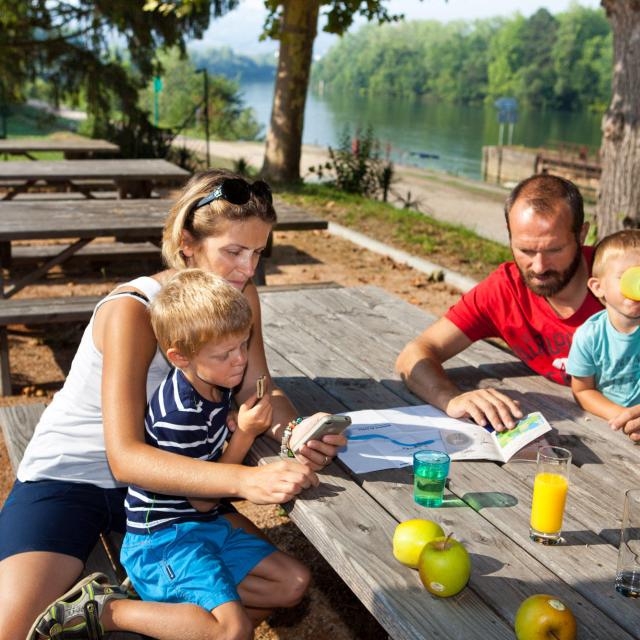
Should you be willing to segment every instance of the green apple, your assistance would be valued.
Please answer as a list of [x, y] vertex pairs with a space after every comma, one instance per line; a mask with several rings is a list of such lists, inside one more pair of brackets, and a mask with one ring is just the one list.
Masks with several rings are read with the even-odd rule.
[[523, 601], [516, 614], [515, 621], [515, 631], [517, 640], [575, 640], [577, 632], [575, 617], [567, 605], [555, 596], [544, 594], [536, 594]]
[[420, 555], [418, 565], [420, 579], [427, 590], [435, 596], [444, 597], [453, 596], [462, 590], [467, 583], [471, 572], [471, 561], [468, 553], [463, 545], [449, 536], [447, 537], [442, 536], [435, 539], [426, 544]]
[[402, 563], [413, 568], [417, 568], [420, 554], [425, 545], [434, 538], [444, 536], [444, 533], [440, 525], [433, 521], [421, 519], [411, 519], [398, 524], [394, 532], [393, 541], [393, 553], [395, 558]]

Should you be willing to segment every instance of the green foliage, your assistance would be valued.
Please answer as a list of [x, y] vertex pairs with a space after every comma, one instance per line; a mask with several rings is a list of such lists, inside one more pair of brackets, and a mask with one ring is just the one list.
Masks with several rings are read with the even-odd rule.
[[329, 148], [330, 160], [323, 166], [309, 168], [311, 173], [316, 173], [321, 180], [325, 175], [325, 170], [331, 171], [334, 176], [332, 182], [341, 191], [362, 195], [371, 198], [381, 195], [383, 200], [387, 201], [387, 196], [393, 177], [393, 164], [388, 160], [382, 160], [379, 141], [374, 137], [373, 130], [370, 126], [364, 132], [357, 129], [353, 140], [349, 131], [346, 127], [340, 138], [340, 144], [338, 149]]
[[[196, 68], [192, 61], [176, 48], [166, 52], [159, 53], [158, 60], [163, 69], [162, 79], [163, 87], [158, 96], [159, 126], [177, 130], [186, 126], [189, 132], [202, 135], [204, 131], [203, 76], [196, 73]], [[261, 128], [255, 119], [252, 109], [243, 108], [238, 86], [235, 82], [219, 76], [210, 76], [208, 81], [209, 93], [209, 119], [211, 136], [223, 139], [255, 139], [260, 133]], [[154, 95], [153, 82], [151, 79], [141, 94], [141, 107], [150, 113], [154, 111]]]
[[359, 91], [363, 93], [430, 97], [445, 101], [467, 103], [492, 102], [500, 96], [515, 96], [524, 105], [574, 110], [589, 108], [602, 110], [609, 100], [611, 82], [612, 42], [610, 27], [603, 10], [572, 5], [568, 11], [554, 16], [543, 8], [527, 18], [517, 14], [510, 18], [441, 24], [433, 21], [415, 21], [378, 27], [367, 25], [354, 34], [348, 34], [313, 68], [312, 83], [323, 81], [324, 89], [331, 91]]
[[[208, 25], [211, 11], [219, 15], [237, 5], [237, 0], [188, 0], [170, 3], [174, 8], [169, 11], [165, 3], [148, 2], [144, 11], [141, 3], [128, 0], [78, 0], [72, 3], [61, 0], [31, 0], [27, 2], [0, 0], [0, 56], [5, 63], [0, 66], [0, 81], [10, 101], [22, 101], [28, 82], [40, 77], [49, 89], [49, 99], [57, 104], [60, 100], [71, 101], [81, 95], [95, 127], [94, 134], [108, 130], [110, 116], [113, 110], [123, 113], [140, 127], [143, 113], [137, 113], [138, 90], [157, 71], [156, 52], [162, 47], [175, 45], [183, 51], [187, 39], [201, 37]], [[114, 36], [127, 55], [127, 66], [112, 50]]]

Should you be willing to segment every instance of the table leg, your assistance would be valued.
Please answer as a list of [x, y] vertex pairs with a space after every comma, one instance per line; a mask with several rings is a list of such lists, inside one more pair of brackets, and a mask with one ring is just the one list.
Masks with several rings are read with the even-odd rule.
[[0, 242], [0, 268], [5, 268], [9, 269], [11, 266], [11, 245], [10, 240], [6, 242]]
[[10, 376], [9, 349], [6, 327], [0, 327], [0, 396], [9, 396], [12, 392], [12, 388]]

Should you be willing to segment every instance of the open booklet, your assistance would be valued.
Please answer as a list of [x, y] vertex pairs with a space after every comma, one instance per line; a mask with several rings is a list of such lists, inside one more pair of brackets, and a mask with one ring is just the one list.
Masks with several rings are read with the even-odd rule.
[[466, 421], [451, 418], [431, 405], [420, 405], [381, 410], [365, 410], [346, 413], [352, 418], [352, 424], [345, 433], [348, 439], [347, 447], [339, 453], [340, 460], [356, 473], [362, 473], [411, 465], [414, 451], [421, 449], [428, 449], [446, 451], [453, 460], [490, 460], [506, 462], [518, 451], [550, 430], [550, 426], [541, 413], [535, 412], [528, 415], [517, 423], [516, 427], [509, 431], [495, 432]]

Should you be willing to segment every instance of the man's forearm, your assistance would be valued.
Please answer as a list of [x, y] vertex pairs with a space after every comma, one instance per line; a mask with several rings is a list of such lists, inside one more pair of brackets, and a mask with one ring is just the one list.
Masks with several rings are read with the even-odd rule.
[[430, 404], [444, 411], [451, 399], [459, 395], [461, 391], [450, 379], [445, 372], [442, 364], [429, 358], [422, 357], [413, 364], [408, 371], [406, 366], [400, 369], [401, 377], [411, 391]]

